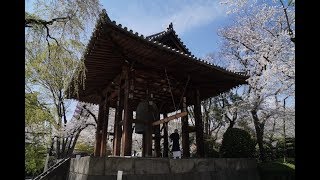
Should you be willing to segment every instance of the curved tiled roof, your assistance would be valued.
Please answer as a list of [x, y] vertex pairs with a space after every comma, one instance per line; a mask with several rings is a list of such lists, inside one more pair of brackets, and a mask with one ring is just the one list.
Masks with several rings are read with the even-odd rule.
[[173, 25], [174, 24], [170, 23], [166, 31], [162, 31], [162, 32], [151, 35], [146, 37], [148, 39], [150, 39], [156, 41], [161, 41], [161, 39], [167, 36], [170, 36], [171, 35], [178, 43], [181, 48], [182, 48], [185, 53], [186, 51], [186, 53], [191, 55], [191, 53], [184, 43], [182, 41], [178, 36], [173, 28]]
[[[231, 89], [240, 84], [245, 84], [248, 77], [240, 73], [234, 72], [231, 71], [194, 56], [189, 51], [185, 52], [166, 45], [158, 41], [159, 38], [171, 33], [177, 37], [179, 41], [183, 44], [181, 40], [177, 36], [174, 31], [171, 24], [167, 30], [147, 37], [119, 24], [111, 20], [104, 9], [100, 15], [86, 49], [84, 55], [85, 62], [92, 71], [93, 64], [109, 63], [107, 69], [109, 70], [101, 70], [102, 67], [96, 67], [101, 69], [98, 73], [90, 76], [88, 82], [89, 84], [94, 82], [98, 84], [97, 80], [93, 77], [105, 78], [100, 80], [103, 82], [100, 86], [105, 86], [110, 83], [117, 73], [115, 69], [119, 69], [121, 64], [120, 61], [121, 57], [112, 52], [115, 46], [121, 46], [122, 49], [126, 49], [132, 53], [136, 53], [142, 51], [146, 51], [140, 53], [139, 57], [147, 56], [151, 58], [161, 58], [156, 56], [160, 54], [168, 62], [169, 60], [165, 57], [169, 57], [175, 62], [170, 62], [170, 64], [192, 69], [195, 67], [199, 67], [199, 72], [192, 70], [192, 76], [198, 79], [199, 83], [208, 83], [210, 79], [205, 82], [200, 78], [206, 74], [210, 75], [211, 79], [218, 78], [218, 82], [225, 80], [229, 82], [224, 89], [225, 92], [227, 87]], [[97, 99], [93, 97], [92, 101], [86, 97], [82, 97], [81, 101], [97, 104]], [[94, 92], [84, 90], [82, 92], [88, 96]], [[102, 58], [101, 53], [107, 53]], [[105, 36], [110, 37], [108, 41]], [[95, 60], [99, 56], [100, 60]], [[212, 84], [208, 88], [213, 88]], [[157, 60], [158, 64], [162, 62]], [[220, 89], [218, 93], [223, 92]], [[78, 98], [74, 96], [72, 97], [78, 99]], [[144, 49], [143, 47], [149, 47]], [[138, 51], [137, 48], [141, 48]], [[89, 58], [91, 60], [85, 60]], [[104, 73], [110, 73], [108, 74], [102, 74]], [[216, 76], [222, 76], [219, 78]], [[207, 92], [207, 89], [203, 90]], [[110, 48], [106, 50], [109, 46]]]
[[122, 27], [122, 25], [121, 24], [117, 24], [116, 21], [111, 21], [105, 9], [103, 9], [101, 13], [93, 33], [87, 46], [84, 55], [88, 54], [89, 49], [92, 45], [93, 43], [93, 39], [98, 35], [97, 31], [102, 27], [100, 26], [104, 23], [108, 23], [121, 30], [124, 31], [130, 35], [140, 39], [146, 42], [151, 43], [154, 45], [158, 46], [158, 47], [175, 53], [178, 55], [182, 55], [188, 57], [190, 60], [198, 62], [198, 63], [215, 69], [221, 71], [238, 75], [243, 78], [247, 79], [250, 76], [243, 76], [243, 72], [233, 72], [224, 68], [219, 66], [212, 63], [196, 57], [193, 55], [185, 53], [174, 48], [172, 48], [153, 39], [160, 38], [158, 37], [163, 36], [167, 33], [171, 32], [172, 29], [170, 27], [168, 31], [163, 31], [157, 34], [149, 36], [144, 37], [144, 35], [137, 33], [139, 32], [134, 32], [130, 29], [129, 31], [127, 27]]

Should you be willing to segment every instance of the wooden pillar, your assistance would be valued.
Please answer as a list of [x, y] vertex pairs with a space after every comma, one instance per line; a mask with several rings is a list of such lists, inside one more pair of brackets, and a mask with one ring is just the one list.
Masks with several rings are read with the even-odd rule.
[[[189, 140], [188, 123], [188, 116], [183, 116], [182, 118], [181, 116], [182, 124], [182, 141], [183, 157], [185, 158], [189, 158], [190, 156], [190, 145]], [[183, 97], [183, 106], [181, 111], [183, 112], [187, 112], [186, 97]]]
[[124, 111], [123, 126], [122, 139], [121, 152], [121, 156], [131, 156], [132, 144], [132, 127], [133, 115], [133, 111], [131, 105], [131, 98], [133, 97], [128, 97], [131, 95], [130, 94], [131, 73], [128, 67], [126, 67], [125, 72], [125, 84], [124, 89], [125, 87], [124, 94]]
[[102, 128], [104, 116], [104, 106], [103, 108], [104, 104], [103, 105], [104, 101], [104, 99], [99, 105], [98, 119], [96, 133], [96, 138], [94, 150], [94, 156], [100, 156], [101, 144], [101, 140]]
[[103, 116], [102, 129], [101, 140], [101, 144], [100, 157], [104, 157], [106, 154], [107, 135], [108, 122], [109, 116], [109, 106], [108, 102], [105, 102], [103, 107], [104, 111]]
[[203, 130], [203, 126], [201, 110], [201, 106], [200, 95], [199, 90], [196, 90], [195, 94], [195, 98], [194, 113], [195, 119], [196, 135], [196, 139], [197, 153], [199, 157], [204, 157], [204, 147]]
[[143, 131], [142, 138], [142, 157], [145, 157], [146, 155], [146, 150], [145, 141], [146, 141], [145, 137], [146, 133], [144, 132]]
[[120, 122], [122, 121], [123, 100], [122, 93], [123, 95], [121, 88], [121, 78], [120, 80], [118, 92], [118, 96], [117, 103], [115, 111], [115, 116], [114, 129], [114, 133], [113, 150], [113, 155], [118, 156], [120, 156], [121, 143], [122, 131], [122, 126]]
[[161, 138], [160, 129], [160, 125], [156, 125], [155, 127], [154, 125], [154, 131], [155, 137], [154, 141], [155, 145], [155, 156], [157, 157], [161, 157], [161, 151], [160, 142]]
[[[164, 123], [163, 122], [164, 128], [164, 132], [163, 139], [164, 137], [163, 148], [163, 157], [168, 157], [168, 149], [169, 151], [168, 144], [168, 122]], [[163, 118], [166, 118], [167, 117], [167, 113], [164, 113], [163, 116]]]
[[149, 125], [148, 123], [145, 127], [145, 131], [143, 135], [144, 140], [144, 144], [145, 152], [144, 150], [145, 156], [146, 157], [152, 157], [152, 129], [151, 122]]

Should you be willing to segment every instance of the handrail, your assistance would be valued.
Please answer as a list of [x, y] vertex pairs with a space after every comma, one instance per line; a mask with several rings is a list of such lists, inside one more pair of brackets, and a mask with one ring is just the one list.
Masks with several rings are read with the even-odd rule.
[[49, 174], [58, 167], [66, 162], [71, 158], [70, 157], [63, 159], [59, 160], [59, 161], [49, 168], [44, 172], [39, 175], [32, 180], [40, 180], [42, 179]]

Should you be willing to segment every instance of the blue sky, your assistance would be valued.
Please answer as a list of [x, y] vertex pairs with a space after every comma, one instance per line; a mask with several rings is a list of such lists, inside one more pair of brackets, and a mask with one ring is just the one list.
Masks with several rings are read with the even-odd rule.
[[150, 35], [165, 30], [171, 21], [176, 32], [192, 53], [199, 58], [204, 57], [209, 53], [216, 52], [218, 47], [217, 43], [218, 41], [217, 30], [229, 22], [229, 18], [226, 14], [226, 9], [216, 0], [151, 0], [153, 1], [139, 0], [132, 1], [124, 0], [104, 0], [106, 1], [101, 1], [104, 9], [106, 10], [110, 18], [118, 23], [144, 35]]
[[[101, 0], [102, 6], [107, 12], [111, 20], [113, 20], [134, 31], [146, 36], [166, 30], [166, 29], [171, 21], [173, 23], [173, 27], [178, 35], [190, 51], [197, 57], [202, 58], [211, 53], [218, 53], [218, 46], [219, 38], [217, 34], [217, 30], [231, 23], [231, 16], [227, 15], [227, 9], [223, 5], [219, 4], [219, 0], [148, 0]], [[69, 111], [67, 119], [71, 119], [76, 105], [74, 100]], [[26, 0], [26, 11], [30, 12], [32, 8], [32, 3], [35, 0]], [[92, 32], [88, 36], [90, 37]]]
[[[100, 0], [101, 4], [108, 14], [111, 19], [136, 32], [145, 36], [160, 32], [166, 29], [171, 21], [175, 30], [184, 43], [194, 55], [200, 58], [205, 57], [208, 53], [216, 52], [218, 47], [217, 43], [218, 41], [217, 30], [230, 22], [230, 18], [226, 14], [226, 8], [222, 5], [220, 5], [218, 0], [154, 0], [150, 1], [144, 0]], [[32, 8], [32, 4], [35, 0], [26, 0], [26, 9], [29, 13]], [[90, 37], [91, 33], [88, 35]]]
[[[173, 27], [178, 35], [190, 51], [197, 57], [202, 58], [211, 53], [218, 51], [218, 43], [219, 39], [217, 35], [217, 30], [230, 22], [230, 18], [226, 14], [226, 8], [219, 4], [219, 0], [154, 0], [150, 1], [144, 0], [136, 0], [132, 1], [128, 0], [102, 0], [101, 2], [103, 7], [107, 12], [111, 19], [136, 32], [145, 36], [160, 32], [166, 29], [171, 21], [173, 23]], [[70, 110], [67, 119], [71, 119], [77, 102], [72, 102]], [[35, 0], [26, 0], [26, 11], [30, 12], [32, 8], [32, 3]]]

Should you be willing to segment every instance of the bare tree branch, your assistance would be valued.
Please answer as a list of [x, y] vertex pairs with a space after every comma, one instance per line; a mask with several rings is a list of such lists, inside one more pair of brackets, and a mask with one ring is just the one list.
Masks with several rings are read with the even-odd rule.
[[289, 20], [287, 12], [287, 9], [284, 5], [283, 1], [281, 0], [280, 1], [280, 2], [282, 6], [284, 11], [287, 24], [288, 28], [289, 34], [291, 37], [291, 41], [295, 43], [295, 38], [293, 36], [293, 31], [290, 26]]
[[230, 40], [233, 41], [237, 42], [241, 44], [252, 52], [255, 52], [255, 50], [251, 48], [243, 42], [240, 41], [236, 39], [225, 36], [224, 35], [225, 38]]
[[97, 125], [97, 122], [98, 124], [97, 118], [94, 113], [93, 113], [88, 109], [87, 109], [85, 105], [83, 107], [94, 119]]
[[33, 27], [33, 25], [39, 25], [46, 26], [51, 25], [55, 22], [65, 22], [69, 20], [71, 20], [71, 16], [66, 16], [68, 17], [53, 18], [53, 19], [49, 21], [41, 20], [43, 19], [27, 18], [25, 20], [25, 27]]

